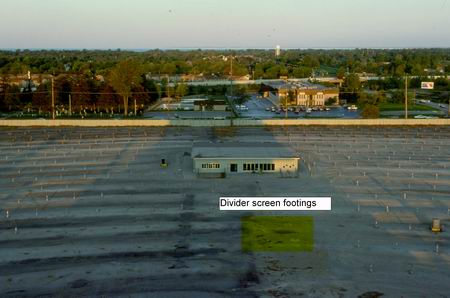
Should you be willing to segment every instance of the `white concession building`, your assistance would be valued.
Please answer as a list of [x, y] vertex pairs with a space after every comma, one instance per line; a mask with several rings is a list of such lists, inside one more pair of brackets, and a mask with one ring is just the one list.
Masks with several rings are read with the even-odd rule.
[[281, 172], [290, 173], [296, 173], [298, 170], [299, 158], [295, 152], [288, 147], [275, 143], [258, 143], [234, 142], [232, 143], [198, 143], [194, 144], [192, 151], [193, 164], [194, 172], [201, 174], [221, 174], [244, 173], [277, 173]]

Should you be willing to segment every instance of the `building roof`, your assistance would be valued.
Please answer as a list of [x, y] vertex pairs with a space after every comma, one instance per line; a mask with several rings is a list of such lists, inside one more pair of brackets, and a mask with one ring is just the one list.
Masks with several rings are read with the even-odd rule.
[[272, 82], [263, 83], [266, 85], [274, 89], [286, 91], [291, 90], [296, 90], [302, 92], [306, 92], [315, 93], [319, 92], [330, 93], [335, 93], [340, 91], [337, 88], [333, 87], [327, 87], [320, 84], [311, 83], [307, 82], [294, 82], [288, 81], [290, 82], [278, 81], [270, 81]]
[[235, 142], [223, 143], [206, 143], [203, 142], [199, 143], [195, 143], [192, 150], [192, 158], [234, 158], [238, 159], [245, 158], [298, 158], [298, 155], [290, 148], [277, 143], [264, 142], [264, 143]]
[[336, 89], [298, 89], [297, 92], [299, 94], [314, 95], [318, 93], [329, 94], [339, 94], [339, 91]]
[[216, 100], [212, 99], [210, 100], [196, 101], [195, 100], [194, 105], [226, 105], [228, 104], [224, 101], [226, 100]]

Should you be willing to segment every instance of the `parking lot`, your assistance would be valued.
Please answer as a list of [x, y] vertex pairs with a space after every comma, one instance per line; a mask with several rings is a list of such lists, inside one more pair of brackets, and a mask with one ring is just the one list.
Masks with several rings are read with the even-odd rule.
[[[239, 111], [241, 117], [250, 118], [256, 118], [260, 119], [269, 118], [284, 118], [286, 115], [285, 111], [276, 112], [270, 111], [272, 110], [267, 111], [267, 109], [271, 109], [274, 105], [269, 99], [263, 98], [259, 98], [252, 96], [250, 100], [247, 101], [243, 104], [249, 109]], [[349, 111], [342, 107], [331, 107], [329, 111], [311, 111], [310, 113], [306, 113], [306, 111], [300, 111], [298, 114], [294, 111], [288, 111], [286, 116], [289, 118], [359, 118], [359, 111]]]
[[227, 118], [231, 116], [231, 112], [225, 111], [149, 111], [144, 113], [144, 118], [147, 119], [206, 119], [223, 118]]
[[[299, 297], [354, 297], [376, 293], [394, 297], [445, 296], [450, 292], [450, 285], [447, 281], [450, 271], [449, 228], [450, 198], [450, 127], [307, 127], [180, 128], [0, 128], [0, 296], [5, 297], [30, 296], [103, 296], [124, 295], [154, 297]], [[294, 148], [302, 159], [298, 176], [247, 174], [217, 179], [199, 178], [193, 174], [190, 152], [196, 141], [256, 143], [275, 142]], [[314, 247], [312, 252], [257, 253], [241, 251], [240, 217], [253, 214], [298, 216], [309, 215], [314, 218]], [[219, 212], [218, 201], [219, 196], [332, 196], [332, 211], [301, 212]], [[446, 229], [439, 235], [430, 232], [432, 218], [439, 218]], [[161, 157], [169, 163], [167, 168], [160, 167]]]

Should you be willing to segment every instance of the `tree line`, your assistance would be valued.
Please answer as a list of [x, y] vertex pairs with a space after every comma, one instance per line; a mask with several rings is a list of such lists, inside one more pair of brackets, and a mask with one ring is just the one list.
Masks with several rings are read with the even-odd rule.
[[[228, 92], [227, 87], [189, 87], [180, 81], [174, 83], [173, 76], [184, 75], [207, 79], [226, 78], [247, 75], [252, 78], [274, 79], [282, 76], [303, 78], [333, 72], [337, 77], [345, 78], [340, 97], [351, 102], [379, 102], [387, 100], [385, 90], [400, 90], [388, 99], [401, 101], [401, 90], [404, 86], [404, 75], [418, 76], [409, 81], [409, 88], [419, 88], [421, 80], [426, 80], [427, 75], [450, 75], [450, 49], [381, 50], [371, 49], [356, 49], [354, 50], [285, 50], [279, 58], [270, 50], [193, 50], [189, 51], [173, 50], [167, 51], [155, 50], [140, 52], [116, 50], [100, 51], [31, 51], [27, 50], [11, 51], [0, 51], [0, 111], [32, 110], [41, 113], [47, 113], [52, 109], [51, 104], [52, 85], [49, 79], [43, 80], [34, 91], [31, 85], [18, 87], [7, 80], [13, 75], [24, 75], [29, 71], [33, 74], [50, 75], [54, 77], [54, 92], [58, 113], [68, 113], [68, 105], [72, 113], [119, 113], [130, 114], [130, 103], [132, 113], [142, 113], [143, 108], [163, 97], [180, 98], [189, 94], [224, 94]], [[372, 81], [362, 84], [357, 76], [363, 72], [385, 77], [381, 80]], [[439, 78], [435, 80], [437, 90], [449, 90], [450, 86], [447, 79]], [[245, 97], [246, 88], [235, 88], [241, 98]], [[361, 92], [366, 89], [374, 92]], [[444, 93], [436, 93], [438, 97]]]
[[238, 76], [248, 75], [253, 78], [261, 78], [272, 79], [284, 76], [303, 78], [314, 76], [328, 75], [342, 77], [349, 73], [368, 73], [380, 76], [389, 76], [398, 77], [406, 75], [413, 75], [417, 76], [450, 74], [450, 49], [401, 49], [397, 50], [369, 49], [339, 50], [299, 50], [291, 49], [283, 51], [280, 57], [275, 57], [273, 50], [250, 50], [191, 50], [187, 51], [179, 50], [151, 50], [142, 52], [115, 50], [93, 50], [71, 51], [67, 50], [43, 51], [20, 50], [14, 51], [0, 51], [0, 73], [17, 74], [24, 74], [29, 71], [42, 74], [82, 74], [94, 76], [98, 74], [104, 75], [120, 61], [131, 59], [137, 61], [141, 65], [144, 72], [154, 75], [186, 75], [201, 76], [205, 78], [223, 78], [231, 75]]
[[147, 78], [141, 66], [135, 60], [123, 60], [111, 68], [104, 79], [87, 74], [61, 74], [53, 76], [53, 84], [51, 79], [44, 79], [33, 91], [31, 82], [26, 86], [22, 88], [15, 84], [8, 83], [8, 76], [0, 76], [0, 110], [5, 112], [18, 111], [33, 111], [39, 114], [52, 112], [52, 94], [54, 94], [57, 114], [70, 114], [104, 113], [112, 114], [117, 113], [130, 114], [129, 107], [130, 99], [134, 107], [132, 114], [142, 113], [145, 107], [160, 98], [164, 97], [181, 98], [189, 92], [186, 83], [172, 84], [166, 80], [158, 82]]

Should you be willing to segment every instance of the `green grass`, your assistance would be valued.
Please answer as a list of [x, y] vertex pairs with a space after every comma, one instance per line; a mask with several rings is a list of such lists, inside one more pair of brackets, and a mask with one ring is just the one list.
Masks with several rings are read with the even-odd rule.
[[328, 72], [329, 76], [336, 76], [338, 69], [337, 67], [334, 67], [326, 65], [321, 65], [318, 70], [320, 71], [320, 70]]
[[[378, 105], [379, 108], [381, 112], [384, 111], [402, 111], [405, 109], [405, 105], [402, 103], [383, 103]], [[412, 103], [408, 104], [408, 110], [413, 111], [434, 111], [438, 109], [436, 109], [432, 107], [424, 105], [412, 104], [410, 104]]]
[[310, 216], [247, 216], [241, 218], [241, 248], [243, 252], [291, 252], [302, 251], [311, 252], [314, 246], [313, 235], [313, 218]]

